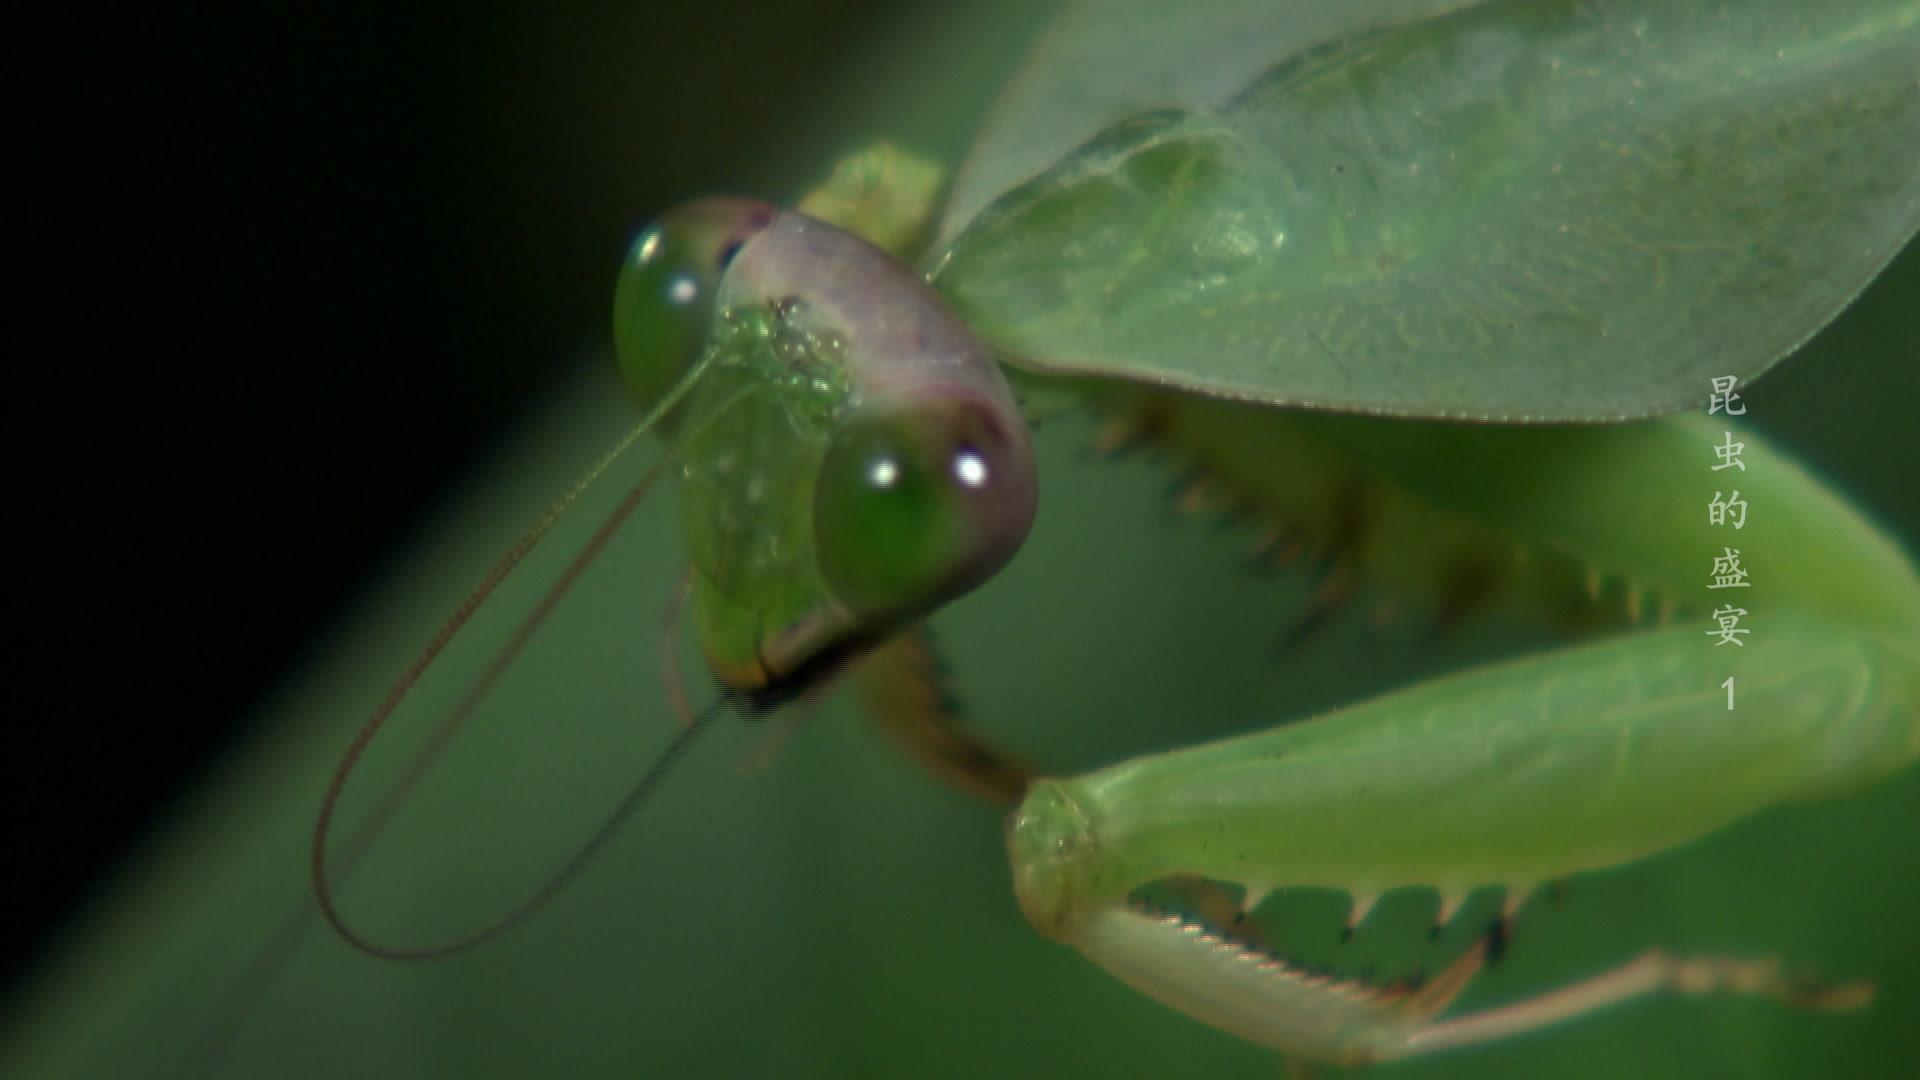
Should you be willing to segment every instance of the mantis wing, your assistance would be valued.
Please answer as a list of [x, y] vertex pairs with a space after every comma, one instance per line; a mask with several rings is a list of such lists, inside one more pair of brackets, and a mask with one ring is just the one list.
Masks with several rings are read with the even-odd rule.
[[1038, 370], [1115, 376], [1255, 401], [1375, 413], [1520, 421], [1617, 420], [1665, 413], [1700, 401], [1711, 376], [1761, 373], [1832, 318], [1883, 266], [1920, 223], [1920, 2], [1859, 0], [1844, 3], [1462, 2], [1458, 0], [1306, 6], [1241, 1], [1178, 11], [1141, 0], [1085, 3], [1057, 26], [1010, 89], [955, 187], [933, 275], [956, 306], [996, 346]]

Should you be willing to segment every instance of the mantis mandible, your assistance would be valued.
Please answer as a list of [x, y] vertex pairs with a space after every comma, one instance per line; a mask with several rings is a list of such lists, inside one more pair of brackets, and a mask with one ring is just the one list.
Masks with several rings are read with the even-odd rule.
[[[1640, 996], [1666, 992], [1759, 994], [1812, 1008], [1854, 1008], [1871, 996], [1865, 983], [1814, 984], [1763, 960], [1649, 953], [1553, 992], [1460, 1016], [1446, 1010], [1506, 936], [1508, 919], [1542, 883], [1662, 853], [1776, 804], [1862, 788], [1920, 756], [1920, 584], [1900, 550], [1791, 461], [1746, 435], [1740, 487], [1770, 518], [1739, 542], [1769, 612], [1765, 635], [1712, 640], [1701, 563], [1730, 534], [1702, 518], [1697, 457], [1722, 427], [1698, 416], [1611, 427], [1699, 403], [1709, 377], [1753, 377], [1832, 316], [1914, 231], [1920, 6], [1880, 2], [1805, 14], [1782, 6], [1412, 4], [1295, 19], [1288, 48], [1224, 62], [1198, 100], [1106, 117], [1065, 145], [1023, 130], [1000, 160], [963, 171], [930, 247], [933, 173], [885, 151], [854, 160], [796, 213], [747, 200], [704, 200], [671, 213], [637, 241], [617, 292], [616, 336], [628, 385], [674, 441], [692, 561], [690, 621], [727, 699], [766, 713], [851, 672], [876, 684], [919, 754], [973, 790], [1015, 802], [1007, 832], [1016, 894], [1031, 923], [1145, 993], [1227, 1032], [1314, 1061], [1365, 1063], [1510, 1036]], [[1446, 617], [1489, 609], [1606, 639], [1453, 676], [1297, 725], [1122, 763], [1076, 779], [1041, 779], [922, 706], [930, 687], [904, 634], [1012, 558], [1033, 516], [1037, 485], [1013, 393], [990, 361], [1004, 355], [1029, 403], [1077, 394], [1108, 418], [1115, 438], [1168, 446], [1290, 551], [1327, 571], [1299, 626], [1311, 632], [1364, 581], [1395, 589]], [[1404, 887], [1437, 889], [1442, 926], [1473, 889], [1504, 889], [1502, 917], [1435, 978], [1418, 987], [1314, 973], [1252, 943], [1239, 925], [1270, 891], [1296, 885], [1344, 891], [1359, 929], [1377, 896]], [[1149, 912], [1139, 892], [1175, 882], [1199, 914]], [[1815, 173], [1846, 190], [1809, 215], [1801, 186]], [[1394, 416], [1547, 423], [1543, 428], [1424, 424]], [[1196, 41], [1264, 8], [1226, 4]], [[892, 262], [921, 257], [939, 294]], [[1804, 250], [1811, 236], [1832, 236], [1837, 263]], [[1071, 29], [1047, 46], [1071, 55]]]

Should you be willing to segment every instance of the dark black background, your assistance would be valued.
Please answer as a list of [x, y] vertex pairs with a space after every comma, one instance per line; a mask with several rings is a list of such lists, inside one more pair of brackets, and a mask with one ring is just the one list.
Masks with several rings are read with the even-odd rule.
[[12, 172], [26, 181], [11, 210], [13, 350], [10, 658], [6, 931], [0, 958], [14, 987], [98, 884], [246, 728], [247, 716], [351, 602], [358, 588], [511, 422], [603, 345], [613, 269], [634, 227], [682, 197], [763, 186], [782, 166], [758, 156], [867, 38], [913, 16], [913, 4], [870, 0], [720, 5], [422, 3], [362, 8], [300, 4], [164, 15], [96, 11], [18, 30]]

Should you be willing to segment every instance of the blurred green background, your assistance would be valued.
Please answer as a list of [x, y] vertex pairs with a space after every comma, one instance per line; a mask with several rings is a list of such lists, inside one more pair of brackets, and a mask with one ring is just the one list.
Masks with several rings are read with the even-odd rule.
[[[470, 241], [457, 257], [485, 270], [449, 307], [525, 306], [548, 321], [510, 324], [528, 362], [581, 368], [492, 452], [263, 709], [245, 745], [228, 755], [18, 987], [0, 1044], [0, 1076], [734, 1076], [1274, 1076], [1274, 1058], [1144, 1000], [1025, 926], [1010, 896], [997, 814], [941, 787], [889, 750], [841, 697], [802, 723], [761, 772], [750, 768], [769, 730], [729, 723], [709, 739], [637, 825], [550, 912], [498, 943], [449, 963], [399, 966], [368, 960], [310, 929], [272, 982], [232, 1001], [247, 964], [285, 914], [303, 905], [306, 840], [323, 782], [347, 737], [411, 655], [489, 562], [632, 420], [610, 371], [592, 355], [614, 262], [630, 228], [674, 199], [720, 189], [790, 198], [865, 137], [885, 133], [953, 161], [1044, 12], [1005, 1], [960, 9], [922, 5], [839, 18], [825, 43], [803, 37], [806, 9], [742, 8], [729, 26], [674, 24], [671, 13], [580, 4], [532, 12], [477, 8], [450, 30], [436, 74], [449, 80], [443, 203]], [[1099, 461], [1085, 421], [1068, 416], [1041, 428], [1043, 511], [1030, 546], [1001, 578], [938, 620], [960, 695], [981, 728], [1051, 769], [1069, 770], [1292, 717], [1531, 644], [1526, 628], [1484, 624], [1436, 642], [1418, 625], [1375, 629], [1356, 614], [1296, 654], [1277, 656], [1278, 635], [1310, 586], [1301, 574], [1257, 579], [1244, 568], [1252, 531], [1176, 514], [1167, 495], [1175, 476], [1153, 457]], [[1509, 959], [1462, 1003], [1497, 1001], [1594, 971], [1654, 944], [1695, 951], [1777, 951], [1796, 964], [1880, 980], [1880, 1002], [1859, 1016], [1805, 1017], [1759, 1002], [1649, 1003], [1543, 1035], [1398, 1069], [1398, 1075], [1882, 1076], [1905, 1073], [1920, 1053], [1919, 860], [1920, 774], [1842, 800], [1766, 813], [1718, 838], [1621, 871], [1584, 877], [1523, 914]], [[608, 807], [667, 732], [654, 665], [662, 606], [678, 560], [671, 497], [657, 497], [620, 538], [345, 890], [349, 906], [378, 936], [431, 940], [479, 920], [544, 876]], [[1749, 424], [1776, 435], [1911, 547], [1920, 527], [1908, 409], [1920, 384], [1920, 254], [1910, 249], [1833, 328], [1751, 391]], [[419, 694], [350, 794], [349, 815], [394, 767], [408, 744], [618, 492], [610, 481], [507, 589]], [[1359, 947], [1384, 964], [1427, 964], [1461, 943], [1423, 941], [1424, 896], [1395, 895]], [[1330, 897], [1282, 897], [1280, 937], [1334, 957]], [[801, 99], [768, 65], [796, 52], [825, 71]], [[378, 185], [379, 161], [343, 163], [344, 177]], [[344, 439], [363, 421], [345, 407], [334, 423]], [[435, 409], [402, 392], [402, 418]]]

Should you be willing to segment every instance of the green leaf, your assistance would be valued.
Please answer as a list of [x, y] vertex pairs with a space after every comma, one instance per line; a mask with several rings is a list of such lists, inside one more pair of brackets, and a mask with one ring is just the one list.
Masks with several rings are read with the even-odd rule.
[[1086, 3], [1056, 28], [1006, 94], [955, 186], [934, 278], [968, 319], [1016, 361], [1044, 371], [1118, 376], [1237, 398], [1379, 413], [1514, 420], [1617, 420], [1667, 412], [1703, 401], [1714, 375], [1756, 376], [1828, 322], [1892, 257], [1920, 219], [1920, 2], [1670, 4], [1654, 0], [1377, 3], [1305, 7], [1244, 2], [1179, 13], [1136, 0]]

